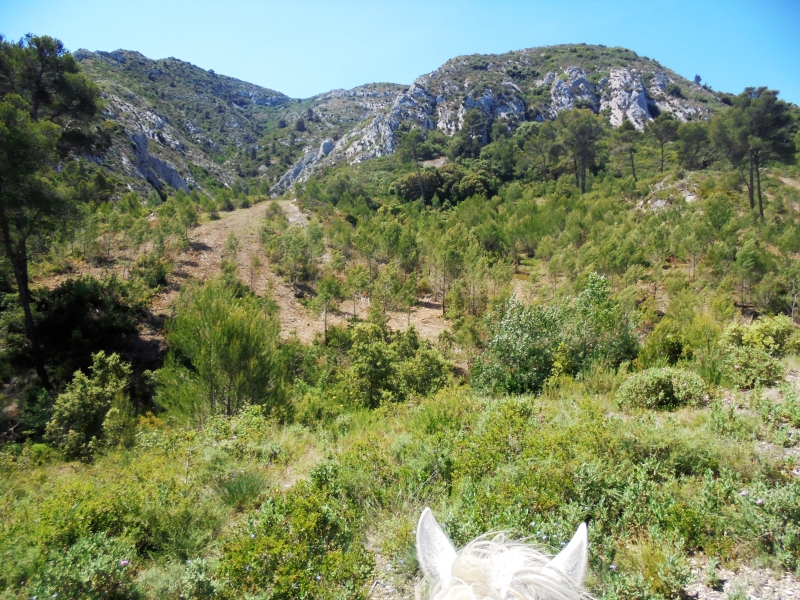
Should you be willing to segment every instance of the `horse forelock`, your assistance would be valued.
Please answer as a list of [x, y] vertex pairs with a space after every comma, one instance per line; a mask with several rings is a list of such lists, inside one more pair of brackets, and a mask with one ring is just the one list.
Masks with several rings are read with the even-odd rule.
[[[581, 600], [591, 598], [581, 587], [564, 574], [549, 566], [551, 558], [534, 547], [522, 543], [507, 540], [504, 535], [500, 534], [490, 538], [484, 536], [473, 541], [459, 552], [453, 565], [450, 581], [441, 581], [428, 592], [430, 600]], [[416, 598], [422, 597], [419, 589]]]

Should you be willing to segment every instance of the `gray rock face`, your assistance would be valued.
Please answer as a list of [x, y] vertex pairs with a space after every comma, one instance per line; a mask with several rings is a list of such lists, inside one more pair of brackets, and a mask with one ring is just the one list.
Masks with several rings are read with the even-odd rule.
[[[519, 89], [513, 82], [505, 82], [499, 90], [485, 89], [479, 96], [467, 95], [457, 102], [449, 101], [442, 95], [434, 95], [427, 86], [429, 75], [418, 78], [405, 92], [398, 95], [388, 112], [376, 115], [369, 124], [344, 136], [329, 150], [325, 152], [326, 139], [319, 151], [309, 151], [283, 175], [271, 190], [273, 196], [287, 191], [295, 182], [305, 182], [318, 166], [341, 161], [356, 164], [366, 160], [395, 153], [397, 141], [396, 132], [400, 125], [404, 123], [425, 131], [437, 128], [450, 135], [461, 129], [465, 115], [471, 109], [479, 109], [491, 120], [499, 118], [514, 122], [524, 119], [526, 108]], [[341, 90], [332, 93], [346, 93]]]
[[321, 153], [313, 150], [309, 151], [284, 174], [278, 182], [272, 189], [273, 196], [279, 191], [281, 192], [286, 190], [299, 180], [304, 182], [310, 176], [312, 167], [319, 162]]
[[543, 85], [551, 85], [550, 91], [551, 103], [543, 111], [545, 118], [555, 119], [560, 111], [573, 109], [578, 105], [597, 111], [599, 104], [595, 86], [588, 80], [585, 72], [577, 67], [571, 67], [566, 70], [563, 78], [554, 73], [549, 73], [541, 80]]
[[659, 72], [653, 75], [647, 90], [640, 75], [634, 69], [619, 68], [611, 70], [608, 77], [603, 77], [595, 84], [591, 83], [584, 71], [576, 67], [570, 67], [561, 75], [551, 72], [535, 82], [538, 87], [550, 87], [550, 103], [544, 107], [541, 118], [556, 119], [559, 112], [581, 106], [598, 112], [608, 109], [611, 126], [618, 127], [626, 120], [630, 121], [637, 129], [642, 130], [656, 112], [668, 112], [681, 121], [686, 121], [698, 116], [698, 111], [684, 100], [670, 96], [666, 91], [668, 84], [672, 82], [666, 74]]
[[163, 186], [162, 181], [177, 189], [181, 189], [187, 192], [189, 191], [187, 183], [173, 165], [166, 161], [157, 157], [150, 155], [148, 151], [148, 138], [143, 132], [132, 134], [131, 139], [133, 143], [134, 153], [137, 160], [137, 167], [142, 177], [157, 189], [161, 190]]
[[652, 119], [648, 107], [648, 98], [640, 77], [626, 69], [613, 69], [610, 74], [609, 81], [605, 87], [602, 101], [600, 106], [601, 110], [610, 109], [611, 113], [609, 118], [612, 126], [619, 127], [627, 118], [637, 129], [642, 130], [648, 121]]
[[698, 116], [698, 111], [693, 107], [679, 98], [675, 98], [667, 93], [667, 85], [672, 81], [663, 73], [656, 73], [651, 82], [648, 90], [649, 102], [656, 107], [658, 111], [663, 112], [670, 113], [679, 120], [685, 122]]
[[319, 152], [324, 156], [328, 156], [334, 147], [334, 141], [331, 139], [326, 139], [321, 144]]
[[[390, 108], [380, 109], [376, 100], [377, 114], [365, 115], [370, 121], [340, 138], [330, 151], [309, 152], [271, 189], [274, 194], [285, 192], [295, 181], [304, 181], [317, 167], [338, 162], [358, 163], [368, 159], [394, 153], [396, 146], [396, 132], [401, 127], [415, 127], [423, 131], [437, 129], [450, 136], [462, 129], [466, 113], [477, 108], [490, 121], [502, 118], [512, 127], [527, 119], [556, 119], [560, 112], [578, 107], [596, 112], [607, 111], [611, 125], [618, 128], [626, 119], [641, 131], [658, 112], [668, 112], [682, 122], [703, 116], [704, 107], [695, 108], [688, 100], [670, 95], [667, 90], [673, 79], [655, 63], [645, 80], [635, 68], [609, 67], [589, 72], [575, 65], [539, 76], [524, 55], [535, 50], [521, 52], [523, 57], [503, 62], [492, 56], [481, 62], [480, 58], [462, 57], [450, 61], [432, 73], [420, 77], [406, 90], [398, 94]], [[536, 107], [527, 107], [525, 99], [546, 97], [546, 101], [537, 100]], [[354, 95], [355, 91], [336, 90], [328, 95]]]

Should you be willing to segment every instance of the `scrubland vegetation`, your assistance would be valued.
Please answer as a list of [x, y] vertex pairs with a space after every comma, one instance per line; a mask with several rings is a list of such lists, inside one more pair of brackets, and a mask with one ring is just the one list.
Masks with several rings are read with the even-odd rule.
[[[35, 37], [18, 46], [2, 42], [0, 115], [0, 221], [5, 249], [0, 263], [3, 444], [0, 448], [0, 585], [3, 598], [366, 598], [378, 578], [389, 579], [405, 594], [418, 577], [413, 530], [422, 506], [431, 506], [457, 545], [489, 531], [508, 530], [555, 553], [583, 520], [590, 524], [590, 591], [600, 599], [678, 598], [691, 577], [690, 564], [752, 564], [796, 572], [800, 569], [800, 397], [796, 314], [800, 276], [800, 174], [796, 109], [762, 87], [723, 97], [728, 107], [708, 122], [680, 123], [662, 114], [641, 133], [630, 126], [611, 129], [603, 117], [580, 108], [562, 113], [556, 122], [490, 123], [473, 111], [455, 137], [402, 131], [397, 154], [350, 166], [333, 167], [294, 189], [310, 220], [305, 227], [290, 222], [278, 203], [267, 205], [260, 228], [258, 261], [288, 284], [324, 325], [312, 345], [279, 330], [275, 300], [253, 292], [253, 276], [236, 267], [240, 241], [231, 234], [219, 274], [205, 281], [185, 281], [165, 323], [153, 316], [153, 300], [178, 281], [170, 275], [196, 224], [266, 200], [245, 187], [138, 197], [81, 156], [81, 144], [104, 144], [97, 91], [53, 40]], [[439, 308], [450, 327], [432, 340], [410, 327], [388, 328], [391, 314], [411, 315], [422, 302]], [[24, 66], [44, 56], [53, 75], [42, 107]], [[141, 343], [163, 328], [166, 352]], [[369, 298], [368, 316], [359, 320], [355, 304]], [[443, 167], [425, 167], [421, 161], [447, 156]]]

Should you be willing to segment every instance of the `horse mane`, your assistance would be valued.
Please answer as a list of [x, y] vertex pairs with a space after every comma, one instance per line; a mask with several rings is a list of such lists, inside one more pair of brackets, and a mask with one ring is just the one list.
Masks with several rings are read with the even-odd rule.
[[[588, 567], [588, 535], [586, 523], [581, 523], [573, 537], [555, 557], [551, 558], [536, 548], [518, 541], [508, 541], [504, 534], [479, 537], [458, 552], [429, 509], [425, 508], [418, 521], [416, 533], [416, 547], [420, 568], [430, 586], [429, 600], [577, 600], [591, 598], [582, 587]], [[416, 599], [421, 599], [422, 586], [417, 586]]]

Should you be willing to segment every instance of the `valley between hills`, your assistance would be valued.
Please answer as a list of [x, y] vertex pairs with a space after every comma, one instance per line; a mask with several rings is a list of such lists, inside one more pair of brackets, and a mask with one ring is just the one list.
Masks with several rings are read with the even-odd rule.
[[589, 526], [587, 593], [606, 600], [781, 599], [800, 596], [800, 110], [768, 86], [723, 93], [624, 48], [573, 44], [454, 58], [408, 85], [374, 83], [300, 100], [174, 59], [150, 59], [133, 50], [69, 52], [54, 38], [30, 36], [17, 44], [0, 39], [0, 548], [0, 600], [31, 598], [287, 599], [412, 598], [429, 591], [416, 551], [416, 520], [428, 506], [458, 548], [488, 532], [505, 532], [554, 556], [583, 522]]

